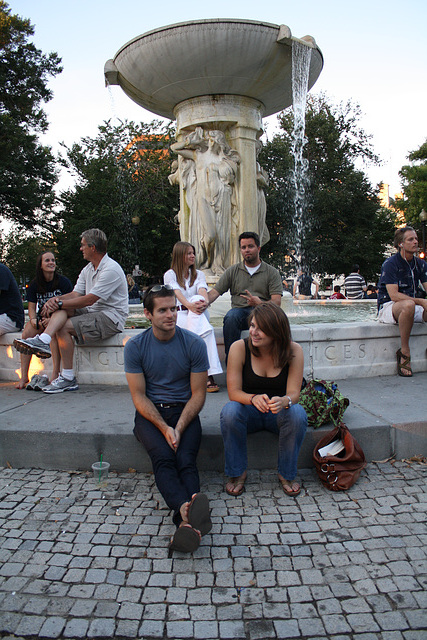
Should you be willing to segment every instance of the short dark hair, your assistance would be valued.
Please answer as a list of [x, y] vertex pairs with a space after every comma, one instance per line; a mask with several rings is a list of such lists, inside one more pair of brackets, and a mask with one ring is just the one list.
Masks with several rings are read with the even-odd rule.
[[339, 286], [341, 285], [335, 285], [334, 288], [334, 292], [340, 292], [341, 287]]
[[357, 264], [353, 264], [352, 269], [352, 273], [357, 272], [360, 270], [360, 266]]
[[260, 247], [260, 239], [258, 234], [254, 232], [244, 232], [239, 235], [239, 246], [242, 239], [253, 239], [255, 242], [257, 247]]
[[149, 287], [144, 293], [143, 302], [144, 307], [148, 312], [152, 314], [154, 309], [154, 299], [159, 298], [163, 298], [172, 297], [176, 298], [175, 293], [173, 289], [170, 285], [154, 284]]
[[394, 237], [394, 248], [399, 249], [400, 244], [403, 242], [405, 233], [409, 231], [414, 232], [416, 232], [414, 228], [410, 226], [404, 226], [406, 227], [401, 227], [396, 229]]

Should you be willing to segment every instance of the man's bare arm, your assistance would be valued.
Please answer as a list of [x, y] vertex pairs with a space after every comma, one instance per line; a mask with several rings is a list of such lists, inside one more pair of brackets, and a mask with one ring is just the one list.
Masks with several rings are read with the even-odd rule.
[[[422, 306], [427, 311], [427, 299], [421, 298], [413, 298], [403, 293], [399, 292], [397, 284], [387, 284], [386, 288], [392, 302], [398, 302], [408, 300], [413, 300], [417, 305]], [[427, 292], [427, 283], [423, 283], [423, 286]]]
[[210, 304], [216, 300], [220, 295], [218, 291], [215, 289], [210, 289], [207, 294], [208, 296], [208, 300], [209, 304]]
[[199, 414], [205, 403], [207, 383], [207, 371], [194, 373], [190, 373], [191, 396], [186, 404], [176, 425], [175, 430], [178, 437], [183, 433], [190, 422]]
[[176, 450], [178, 444], [174, 429], [167, 424], [151, 400], [146, 395], [146, 387], [144, 373], [131, 374], [133, 373], [126, 373], [126, 377], [133, 402], [136, 409], [142, 416], [156, 426], [163, 435], [172, 449]]

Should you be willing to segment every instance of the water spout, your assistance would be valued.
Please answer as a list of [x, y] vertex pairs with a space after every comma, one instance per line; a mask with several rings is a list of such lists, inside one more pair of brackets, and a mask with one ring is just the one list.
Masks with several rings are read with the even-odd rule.
[[294, 194], [294, 200], [295, 216], [294, 220], [295, 232], [295, 256], [300, 265], [302, 258], [302, 242], [304, 231], [308, 224], [307, 213], [307, 196], [309, 184], [308, 167], [308, 162], [303, 156], [303, 151], [307, 141], [305, 134], [305, 115], [308, 84], [312, 47], [311, 43], [293, 40], [292, 51], [292, 87], [294, 122], [292, 137], [292, 153], [294, 157], [294, 168], [291, 178]]

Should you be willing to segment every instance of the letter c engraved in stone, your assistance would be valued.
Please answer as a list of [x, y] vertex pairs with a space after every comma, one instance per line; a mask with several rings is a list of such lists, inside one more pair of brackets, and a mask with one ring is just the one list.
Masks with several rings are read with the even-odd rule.
[[[335, 350], [335, 345], [330, 345], [326, 347], [325, 352], [325, 357], [330, 360], [332, 360], [336, 359]], [[331, 354], [329, 354], [329, 351], [331, 351]]]
[[107, 356], [107, 352], [105, 351], [100, 351], [98, 355], [98, 360], [100, 364], [104, 366], [108, 366], [109, 364], [109, 360]]

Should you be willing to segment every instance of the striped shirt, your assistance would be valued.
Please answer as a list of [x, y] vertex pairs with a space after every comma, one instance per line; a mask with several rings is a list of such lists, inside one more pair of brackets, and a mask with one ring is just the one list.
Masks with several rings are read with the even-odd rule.
[[366, 287], [366, 283], [363, 277], [359, 273], [353, 272], [346, 277], [344, 283], [345, 290], [347, 298], [352, 299], [363, 299], [364, 295], [363, 287]]

